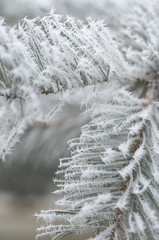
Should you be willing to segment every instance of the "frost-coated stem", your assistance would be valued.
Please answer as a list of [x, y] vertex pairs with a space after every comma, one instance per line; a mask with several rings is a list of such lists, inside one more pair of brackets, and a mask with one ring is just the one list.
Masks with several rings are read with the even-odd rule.
[[[143, 138], [143, 135], [146, 127], [146, 123], [145, 121], [145, 125], [140, 129], [138, 134], [136, 135], [137, 139], [135, 138], [134, 142], [132, 144], [131, 148], [130, 153], [129, 153], [131, 157], [130, 157], [129, 161], [133, 161], [134, 160], [133, 156], [137, 150], [141, 146]], [[115, 232], [117, 228], [120, 228], [120, 222], [121, 218], [124, 213], [124, 211], [119, 208], [116, 208], [115, 211], [115, 216], [112, 222], [114, 225], [114, 227], [111, 234], [110, 235], [110, 240], [113, 240], [115, 237]], [[147, 104], [143, 104], [143, 108], [145, 109], [149, 107], [149, 104], [151, 104], [151, 101], [153, 97], [153, 94], [154, 90], [152, 86], [148, 86], [144, 97], [145, 100], [148, 100], [148, 102]], [[125, 182], [123, 183], [121, 191], [124, 193], [127, 190], [129, 182], [130, 182], [131, 176], [129, 175], [125, 178]]]

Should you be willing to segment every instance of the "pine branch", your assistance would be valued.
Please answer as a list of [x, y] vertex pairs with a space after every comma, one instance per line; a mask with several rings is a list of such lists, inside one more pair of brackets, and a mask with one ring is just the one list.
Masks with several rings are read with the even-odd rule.
[[[129, 155], [131, 156], [129, 160], [130, 161], [134, 161], [134, 159], [133, 157], [138, 149], [139, 149], [141, 145], [143, 140], [143, 136], [145, 133], [146, 126], [146, 122], [145, 121], [144, 125], [141, 125], [141, 129], [138, 129], [138, 134], [137, 132], [136, 139], [132, 143], [130, 149]], [[114, 240], [115, 236], [115, 233], [118, 228], [120, 228], [121, 224], [120, 223], [121, 219], [124, 214], [124, 211], [119, 208], [115, 209], [115, 213], [116, 211], [115, 217], [112, 222], [114, 225], [114, 227], [111, 234], [110, 235], [110, 240]], [[153, 96], [153, 90], [152, 86], [150, 87], [148, 87], [145, 95], [144, 99], [148, 101], [148, 103], [142, 105], [144, 109], [148, 108], [151, 103]], [[127, 177], [126, 175], [125, 181], [122, 186], [122, 189], [123, 193], [127, 191], [128, 185], [130, 184], [131, 176], [132, 175], [128, 175]], [[134, 173], [135, 175], [135, 170]]]
[[121, 48], [123, 52], [125, 58], [132, 66], [133, 76], [139, 79], [143, 79], [149, 81], [149, 79], [155, 79], [158, 73], [158, 45], [157, 41], [158, 37], [158, 32], [157, 30], [159, 26], [158, 15], [159, 8], [158, 7], [158, 1], [154, 0], [152, 2], [145, 0], [144, 5], [142, 0], [138, 1], [134, 0], [132, 1], [133, 5], [130, 8], [129, 12], [125, 16], [122, 20], [121, 27], [119, 30], [119, 37], [121, 44]]
[[[122, 56], [119, 51], [116, 43], [113, 39], [110, 32], [102, 21], [95, 21], [88, 19], [87, 24], [69, 17], [64, 20], [63, 16], [56, 14], [52, 11], [47, 17], [30, 20], [24, 19], [22, 25], [17, 28], [11, 28], [5, 25], [3, 19], [0, 19], [0, 95], [2, 96], [4, 104], [0, 106], [1, 110], [0, 122], [3, 119], [8, 119], [8, 125], [3, 129], [2, 142], [4, 137], [10, 139], [9, 132], [16, 124], [16, 139], [12, 134], [11, 146], [16, 146], [22, 134], [24, 134], [25, 129], [34, 122], [47, 122], [45, 115], [48, 116], [45, 109], [43, 109], [42, 99], [41, 95], [45, 95], [57, 93], [90, 85], [96, 85], [99, 83], [104, 83], [108, 81], [117, 80], [122, 76], [124, 71], [122, 65]], [[6, 140], [5, 150], [0, 151], [0, 156], [4, 159], [6, 154], [12, 152], [13, 149], [7, 144], [9, 140]], [[7, 111], [10, 106], [10, 112]]]
[[[124, 4], [124, 12], [122, 20], [118, 25], [119, 11], [119, 6], [114, 9], [113, 24], [114, 33], [110, 32], [103, 21], [96, 21], [88, 19], [84, 22], [70, 17], [65, 18], [52, 12], [47, 17], [30, 20], [24, 19], [22, 25], [17, 28], [8, 28], [0, 18], [0, 96], [1, 100], [0, 107], [0, 156], [4, 159], [6, 154], [11, 152], [26, 128], [34, 123], [38, 125], [44, 125], [56, 114], [56, 107], [44, 109], [43, 100], [52, 94], [74, 89], [78, 90], [89, 85], [95, 85], [94, 91], [84, 102], [91, 116], [91, 121], [83, 127], [81, 137], [73, 139], [69, 142], [71, 157], [61, 159], [56, 181], [60, 189], [56, 192], [65, 195], [57, 202], [65, 210], [43, 211], [37, 217], [44, 219], [46, 225], [38, 229], [39, 233], [37, 237], [50, 236], [55, 240], [60, 239], [69, 234], [88, 231], [92, 232], [92, 240], [118, 240], [122, 238], [129, 240], [140, 240], [151, 239], [158, 240], [159, 236], [159, 188], [159, 152], [158, 148], [159, 142], [159, 125], [158, 80], [158, 37], [158, 14], [159, 10], [157, 0], [146, 1], [144, 6], [142, 1], [133, 0], [130, 5]], [[139, 98], [141, 92], [138, 88], [139, 80], [145, 80], [144, 84], [140, 81], [146, 96]], [[111, 24], [110, 11], [105, 19]], [[147, 80], [153, 85], [145, 90]], [[57, 225], [57, 220], [64, 221], [64, 225]], [[102, 85], [103, 90], [97, 87], [98, 83]], [[92, 6], [87, 0], [82, 6], [88, 3]], [[97, 5], [99, 11], [101, 5]], [[109, 4], [109, 0], [104, 0]]]
[[[62, 219], [71, 223], [67, 228], [67, 234], [76, 231], [73, 224], [81, 222], [78, 226], [78, 231], [81, 232], [90, 230], [90, 224], [87, 229], [87, 223], [92, 224], [92, 232], [95, 232], [93, 226], [97, 227], [99, 233], [92, 239], [99, 240], [108, 239], [110, 240], [119, 239], [123, 236], [127, 239], [133, 239], [135, 235], [139, 239], [143, 239], [150, 235], [153, 239], [157, 239], [159, 232], [157, 231], [159, 207], [152, 202], [159, 197], [156, 182], [156, 177], [154, 174], [154, 168], [149, 167], [154, 161], [148, 157], [148, 148], [152, 154], [149, 146], [149, 142], [152, 137], [150, 131], [153, 116], [152, 112], [156, 109], [155, 105], [151, 100], [152, 94], [150, 94], [152, 89], [148, 88], [145, 95], [145, 99], [138, 99], [123, 89], [119, 91], [117, 95], [113, 100], [112, 104], [105, 104], [102, 100], [95, 104], [92, 113], [92, 121], [87, 125], [82, 128], [82, 134], [80, 138], [70, 141], [71, 158], [62, 159], [59, 172], [58, 173], [59, 177], [56, 181], [61, 189], [58, 193], [64, 193], [65, 197], [58, 202], [63, 208], [68, 206], [70, 210], [74, 212], [73, 216], [67, 212], [49, 212], [41, 213], [39, 217], [45, 220], [49, 219], [48, 224], [50, 224], [58, 219]], [[38, 229], [41, 233], [37, 236], [43, 236], [43, 229], [48, 235], [55, 236], [60, 230], [57, 225], [52, 232], [47, 232], [47, 226], [42, 229]], [[153, 212], [151, 219], [148, 220], [147, 215]], [[62, 236], [66, 235], [61, 230]], [[148, 210], [145, 212], [144, 207]]]

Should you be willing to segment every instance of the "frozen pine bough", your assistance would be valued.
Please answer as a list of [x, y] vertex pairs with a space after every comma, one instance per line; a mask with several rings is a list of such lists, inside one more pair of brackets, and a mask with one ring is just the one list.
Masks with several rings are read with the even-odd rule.
[[[59, 210], [43, 210], [36, 216], [45, 220], [45, 225], [38, 229], [37, 238], [50, 236], [50, 239], [57, 240], [76, 233], [81, 234], [81, 238], [85, 239], [83, 233], [88, 232], [92, 235], [88, 240], [117, 240], [121, 239], [132, 240], [159, 239], [159, 124], [159, 83], [158, 79], [159, 63], [159, 49], [158, 40], [159, 10], [157, 0], [147, 1], [130, 0], [131, 8], [127, 6], [119, 25], [117, 20], [118, 14], [113, 14], [116, 18], [115, 25], [112, 30], [108, 29], [106, 21], [88, 19], [84, 22], [70, 17], [65, 17], [56, 14], [52, 11], [47, 17], [30, 20], [24, 19], [22, 25], [17, 28], [8, 28], [1, 19], [0, 33], [0, 60], [1, 98], [3, 102], [0, 112], [1, 132], [1, 150], [0, 155], [5, 159], [6, 154], [11, 153], [29, 125], [34, 124], [48, 124], [54, 117], [58, 110], [69, 95], [83, 94], [83, 98], [79, 99], [86, 112], [90, 113], [91, 119], [82, 129], [80, 137], [69, 141], [69, 148], [71, 156], [60, 160], [60, 164], [55, 181], [60, 188], [55, 192], [61, 196], [57, 202]], [[59, 105], [46, 108], [43, 104], [47, 100], [47, 96], [61, 93], [61, 101]], [[119, 11], [117, 4], [114, 11]]]
[[[26, 127], [36, 123], [43, 123], [51, 121], [53, 116], [61, 107], [63, 101], [61, 95], [61, 102], [53, 106], [47, 105], [45, 101], [47, 101], [47, 95], [65, 91], [68, 89], [81, 88], [90, 85], [107, 81], [110, 74], [113, 79], [116, 73], [115, 68], [119, 68], [120, 75], [122, 72], [122, 65], [120, 69], [120, 53], [116, 56], [111, 57], [114, 52], [115, 46], [114, 41], [110, 39], [109, 32], [103, 22], [88, 21], [88, 25], [84, 25], [82, 22], [68, 17], [63, 23], [62, 16], [53, 13], [52, 11], [49, 16], [39, 19], [30, 20], [26, 19], [23, 20], [23, 25], [16, 29], [7, 27], [1, 18], [0, 27], [0, 75], [1, 79], [0, 86], [1, 107], [0, 120], [2, 125], [1, 130], [1, 139], [2, 143], [0, 149], [0, 156], [4, 159], [6, 154], [10, 153], [24, 131]], [[109, 69], [108, 58], [113, 63], [114, 68], [109, 74]], [[104, 40], [101, 48], [100, 38]]]
[[[76, 232], [92, 231], [94, 236], [90, 239], [136, 239], [157, 239], [158, 235], [158, 224], [159, 220], [158, 211], [158, 199], [159, 195], [158, 190], [158, 177], [157, 170], [159, 165], [158, 162], [157, 138], [158, 132], [157, 128], [158, 122], [154, 113], [158, 111], [158, 106], [147, 99], [139, 99], [130, 94], [127, 90], [121, 89], [112, 100], [111, 104], [102, 101], [93, 105], [92, 114], [92, 120], [82, 128], [82, 133], [80, 138], [74, 139], [69, 142], [71, 154], [70, 158], [61, 159], [60, 164], [60, 169], [57, 173], [57, 177], [56, 181], [61, 189], [56, 192], [65, 196], [57, 202], [61, 206], [65, 206], [65, 211], [57, 210], [42, 211], [38, 216], [43, 218], [46, 221], [47, 225], [38, 229], [39, 233], [38, 236], [52, 235], [55, 239], [59, 239], [64, 236]], [[65, 224], [58, 226], [53, 222], [59, 220], [65, 220]]]

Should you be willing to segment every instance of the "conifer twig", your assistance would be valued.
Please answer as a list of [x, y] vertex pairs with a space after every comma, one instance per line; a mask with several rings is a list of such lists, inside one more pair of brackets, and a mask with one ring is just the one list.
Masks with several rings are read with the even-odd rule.
[[[140, 146], [142, 142], [142, 140], [143, 134], [145, 130], [146, 122], [145, 125], [140, 129], [138, 134], [136, 135], [137, 139], [135, 139], [131, 146], [130, 155], [132, 155], [132, 157], [130, 157], [129, 161], [133, 161], [133, 156], [137, 150]], [[115, 209], [115, 216], [112, 222], [115, 226], [112, 231], [112, 233], [110, 235], [110, 240], [113, 240], [115, 236], [115, 232], [117, 228], [120, 228], [120, 220], [124, 213], [124, 211], [119, 208]], [[149, 105], [152, 99], [153, 95], [153, 88], [152, 86], [148, 86], [145, 94], [144, 99], [148, 101], [148, 103], [147, 104], [143, 104], [143, 108], [147, 108]], [[123, 193], [126, 192], [129, 183], [131, 178], [130, 175], [128, 175], [125, 180], [122, 186], [121, 190]]]

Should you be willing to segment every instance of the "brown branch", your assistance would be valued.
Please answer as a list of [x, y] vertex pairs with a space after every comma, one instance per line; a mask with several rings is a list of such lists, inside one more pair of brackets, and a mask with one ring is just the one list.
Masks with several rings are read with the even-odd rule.
[[50, 94], [54, 94], [56, 93], [52, 90], [48, 90], [42, 89], [44, 90], [40, 90], [40, 94], [45, 94], [46, 95]]
[[[118, 228], [120, 228], [121, 217], [123, 216], [124, 212], [124, 211], [119, 208], [116, 208], [115, 211], [115, 216], [113, 220], [112, 221], [113, 224], [115, 224], [115, 226], [110, 235], [110, 240], [113, 240], [115, 236], [115, 233]], [[138, 134], [136, 135], [137, 139], [134, 140], [134, 142], [131, 147], [130, 154], [130, 155], [134, 155], [137, 150], [140, 146], [142, 141], [144, 130], [145, 132], [145, 126], [143, 126], [140, 130]], [[143, 107], [143, 108], [147, 108], [152, 99], [153, 95], [153, 89], [152, 87], [148, 87], [144, 98], [146, 100], [148, 100], [148, 103], [144, 104]], [[121, 190], [123, 193], [127, 191], [128, 185], [130, 181], [130, 176], [131, 175], [127, 176], [122, 186]], [[130, 157], [129, 161], [133, 161], [133, 157], [134, 156]]]

